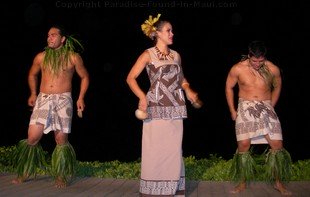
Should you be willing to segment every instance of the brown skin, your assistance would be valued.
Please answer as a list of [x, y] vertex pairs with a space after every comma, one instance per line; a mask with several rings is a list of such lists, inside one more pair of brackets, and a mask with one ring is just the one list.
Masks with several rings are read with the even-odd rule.
[[[70, 56], [70, 61], [65, 69], [62, 69], [57, 76], [52, 73], [49, 69], [43, 69], [43, 63], [45, 55], [45, 52], [41, 52], [36, 55], [34, 59], [28, 75], [28, 82], [30, 90], [30, 96], [28, 99], [28, 106], [34, 107], [37, 97], [38, 93], [37, 89], [39, 81], [38, 80], [39, 74], [41, 74], [41, 79], [39, 91], [43, 93], [50, 94], [58, 94], [67, 92], [71, 92], [72, 88], [72, 79], [75, 72], [77, 73], [81, 80], [79, 97], [76, 103], [78, 110], [83, 111], [85, 107], [84, 98], [89, 85], [89, 75], [85, 67], [82, 59], [80, 55], [76, 53], [72, 53]], [[50, 48], [55, 50], [60, 49], [63, 45], [65, 41], [65, 37], [60, 35], [58, 28], [51, 28], [48, 33], [47, 43]], [[28, 137], [27, 141], [29, 145], [34, 145], [38, 143], [42, 137], [43, 133], [44, 125], [38, 124], [36, 125], [29, 125], [28, 132]], [[68, 134], [63, 132], [59, 130], [54, 131], [55, 140], [58, 145], [66, 144], [68, 141]], [[20, 183], [25, 181], [28, 178], [26, 174], [25, 176], [13, 180], [13, 183]], [[66, 183], [60, 179], [56, 179], [56, 187], [65, 187]]]
[[[280, 95], [282, 82], [279, 68], [271, 62], [265, 59], [265, 57], [255, 57], [253, 56], [245, 60], [234, 65], [233, 65], [227, 77], [225, 90], [226, 98], [231, 115], [232, 119], [235, 121], [237, 116], [237, 112], [236, 107], [234, 104], [234, 88], [237, 84], [239, 89], [238, 97], [247, 100], [252, 100], [259, 101], [270, 100], [273, 107], [275, 106], [278, 100]], [[272, 91], [270, 88], [265, 82], [261, 75], [259, 74], [258, 69], [263, 65], [261, 64], [265, 64], [273, 75], [276, 82], [276, 86]], [[272, 150], [278, 150], [283, 148], [283, 144], [282, 140], [271, 140], [267, 134], [265, 137], [270, 146]], [[238, 152], [246, 152], [249, 150], [251, 143], [250, 139], [247, 139], [236, 142], [238, 143]], [[275, 188], [280, 191], [284, 195], [291, 195], [291, 191], [290, 193], [278, 179], [275, 184]], [[247, 188], [245, 182], [241, 182], [231, 193], [237, 193]]]

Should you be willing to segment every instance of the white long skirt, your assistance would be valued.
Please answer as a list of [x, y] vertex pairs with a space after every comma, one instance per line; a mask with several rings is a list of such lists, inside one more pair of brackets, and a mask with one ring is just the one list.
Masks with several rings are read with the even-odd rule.
[[185, 195], [185, 172], [182, 153], [183, 125], [183, 119], [165, 120], [158, 120], [144, 121], [143, 125], [142, 146], [141, 176], [140, 183], [140, 196], [166, 196]]

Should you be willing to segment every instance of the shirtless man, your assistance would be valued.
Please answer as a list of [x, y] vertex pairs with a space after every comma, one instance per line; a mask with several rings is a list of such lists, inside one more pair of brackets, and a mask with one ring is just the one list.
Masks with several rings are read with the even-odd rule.
[[[21, 140], [18, 145], [14, 155], [15, 161], [13, 165], [17, 172], [17, 178], [12, 181], [14, 184], [23, 182], [31, 176], [36, 174], [36, 168], [45, 166], [44, 154], [39, 142], [43, 135], [53, 131], [55, 139], [57, 145], [52, 154], [51, 172], [55, 179], [55, 183], [56, 187], [66, 187], [68, 180], [74, 176], [76, 161], [76, 156], [73, 148], [68, 141], [68, 135], [71, 131], [71, 125], [73, 110], [73, 104], [71, 95], [72, 87], [72, 79], [76, 71], [81, 80], [79, 96], [76, 103], [80, 115], [85, 108], [84, 97], [89, 85], [89, 76], [82, 59], [80, 55], [74, 51], [74, 45], [82, 46], [77, 40], [70, 36], [66, 35], [64, 31], [61, 27], [54, 26], [50, 28], [47, 37], [47, 46], [44, 51], [37, 54], [34, 59], [28, 77], [28, 81], [31, 95], [28, 100], [28, 105], [34, 108], [30, 120], [28, 131], [28, 139]], [[38, 82], [39, 74], [41, 74], [41, 81], [38, 94], [37, 90], [39, 85]]]
[[[246, 183], [254, 176], [254, 162], [249, 152], [250, 144], [257, 144], [268, 143], [271, 149], [267, 155], [266, 164], [266, 180], [274, 182], [274, 188], [278, 190], [282, 195], [292, 195], [284, 186], [282, 181], [289, 181], [291, 172], [291, 160], [290, 155], [283, 147], [283, 143], [281, 125], [274, 108], [279, 98], [281, 90], [281, 77], [279, 68], [271, 62], [266, 59], [266, 48], [263, 42], [259, 41], [254, 41], [249, 44], [248, 56], [236, 64], [232, 66], [227, 77], [225, 92], [228, 105], [232, 118], [235, 122], [236, 135], [238, 147], [236, 154], [234, 155], [233, 162], [231, 169], [232, 180], [240, 182], [231, 193], [237, 193], [246, 189]], [[238, 104], [237, 111], [234, 102], [234, 88], [238, 84]]]

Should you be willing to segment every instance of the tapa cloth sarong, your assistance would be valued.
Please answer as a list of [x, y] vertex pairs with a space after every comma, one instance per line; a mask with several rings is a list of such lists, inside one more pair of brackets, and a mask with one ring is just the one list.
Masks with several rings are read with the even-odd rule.
[[268, 143], [264, 136], [268, 134], [271, 140], [282, 140], [282, 131], [280, 122], [276, 113], [274, 109], [271, 104], [271, 100], [259, 101], [250, 101], [239, 98], [238, 103], [238, 109], [235, 128], [236, 132], [237, 141], [239, 141], [247, 139], [251, 139], [251, 144], [266, 144]]
[[187, 112], [185, 99], [184, 92], [182, 89], [182, 84], [184, 80], [184, 76], [181, 64], [180, 55], [174, 50], [170, 49], [171, 56], [167, 57], [163, 57], [159, 50], [155, 47], [152, 47], [147, 50], [149, 53], [151, 59], [151, 63], [146, 66], [146, 70], [148, 74], [150, 82], [150, 87], [146, 95], [148, 103], [148, 119], [174, 119], [187, 118]]
[[44, 125], [44, 133], [46, 134], [53, 130], [54, 131], [59, 130], [65, 133], [71, 133], [71, 128], [73, 108], [73, 104], [71, 94], [70, 92], [66, 92], [59, 94], [51, 94], [39, 93], [30, 120], [30, 125], [36, 124], [40, 124]]
[[144, 121], [143, 125], [142, 146], [141, 176], [140, 183], [140, 195], [142, 196], [167, 195], [165, 196], [185, 195], [185, 172], [182, 154], [183, 123], [183, 119], [176, 119], [166, 120], [160, 119], [158, 120]]

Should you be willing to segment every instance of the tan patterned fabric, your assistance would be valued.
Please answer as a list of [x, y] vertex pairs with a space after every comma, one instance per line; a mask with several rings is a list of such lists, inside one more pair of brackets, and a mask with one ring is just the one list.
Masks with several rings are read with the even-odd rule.
[[59, 94], [51, 94], [39, 93], [36, 102], [33, 112], [30, 119], [30, 125], [36, 124], [40, 124], [44, 125], [44, 133], [46, 134], [53, 130], [54, 131], [59, 130], [65, 133], [71, 133], [71, 126], [73, 109], [71, 93], [69, 92]]
[[270, 100], [262, 101], [251, 101], [245, 100], [240, 98], [238, 102], [238, 114], [236, 120], [236, 125], [235, 125], [237, 141], [239, 141], [247, 139], [251, 139], [251, 144], [266, 144], [268, 143], [264, 136], [268, 134], [271, 140], [282, 140], [282, 131], [280, 122], [277, 115], [272, 106]]
[[141, 174], [140, 185], [140, 193], [142, 196], [163, 195], [168, 196], [181, 195], [185, 195], [185, 172], [182, 154], [183, 119], [165, 120], [158, 120], [144, 121], [143, 125], [142, 148]]

